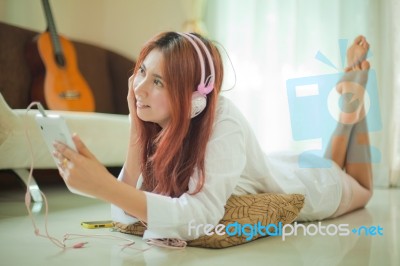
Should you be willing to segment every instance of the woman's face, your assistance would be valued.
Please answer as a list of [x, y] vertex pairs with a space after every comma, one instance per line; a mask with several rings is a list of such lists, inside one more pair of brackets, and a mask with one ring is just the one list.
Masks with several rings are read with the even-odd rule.
[[138, 117], [143, 121], [156, 123], [163, 128], [167, 125], [170, 119], [171, 111], [167, 88], [162, 76], [163, 54], [157, 49], [153, 49], [146, 57], [133, 79], [133, 85], [136, 101], [136, 109]]

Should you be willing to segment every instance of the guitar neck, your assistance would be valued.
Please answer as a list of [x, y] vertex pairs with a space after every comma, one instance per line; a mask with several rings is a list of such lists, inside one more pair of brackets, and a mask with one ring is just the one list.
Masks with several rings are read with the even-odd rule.
[[54, 50], [54, 54], [57, 62], [60, 66], [64, 66], [65, 64], [64, 57], [62, 49], [57, 32], [55, 23], [52, 14], [50, 5], [49, 0], [42, 0], [42, 2], [46, 18], [48, 30], [50, 34]]

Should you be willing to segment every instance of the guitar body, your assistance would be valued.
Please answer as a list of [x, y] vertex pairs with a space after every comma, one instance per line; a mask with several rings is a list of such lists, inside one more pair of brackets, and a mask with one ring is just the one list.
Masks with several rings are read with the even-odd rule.
[[[42, 101], [50, 109], [56, 110], [79, 111], [95, 111], [95, 105], [92, 93], [87, 83], [79, 71], [77, 63], [76, 54], [72, 43], [61, 36], [58, 36], [61, 47], [62, 47], [65, 60], [65, 64], [63, 66], [57, 63], [52, 43], [51, 37], [49, 32], [44, 32], [38, 36], [36, 42], [37, 46], [37, 50], [45, 69], [45, 73], [44, 77], [35, 59], [30, 63], [33, 76], [32, 91], [32, 99]], [[28, 59], [35, 56], [27, 56]], [[35, 65], [37, 66], [35, 71]]]
[[63, 37], [58, 35], [56, 29], [50, 6], [49, 0], [42, 0], [48, 26], [47, 31], [36, 37], [33, 43], [28, 44], [26, 48], [26, 57], [32, 73], [32, 100], [40, 101], [49, 109], [57, 110], [76, 111], [86, 111], [91, 112], [95, 111], [95, 105], [92, 93], [87, 83], [79, 71], [75, 51], [72, 43]]

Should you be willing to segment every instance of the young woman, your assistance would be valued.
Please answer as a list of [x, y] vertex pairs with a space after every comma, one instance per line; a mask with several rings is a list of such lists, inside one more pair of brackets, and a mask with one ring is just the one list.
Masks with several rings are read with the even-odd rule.
[[[61, 143], [56, 143], [54, 155], [59, 159], [60, 174], [68, 185], [80, 191], [111, 203], [113, 212], [113, 219], [125, 223], [133, 223], [139, 220], [146, 222], [148, 227], [143, 238], [176, 238], [188, 240], [198, 237], [188, 233], [188, 223], [193, 220], [198, 224], [217, 224], [224, 213], [224, 205], [231, 195], [252, 194], [265, 192], [288, 193], [300, 193], [306, 196], [305, 205], [300, 214], [299, 221], [318, 220], [338, 216], [366, 206], [372, 194], [372, 178], [367, 135], [362, 102], [354, 113], [343, 112], [324, 159], [333, 164], [327, 168], [299, 168], [299, 155], [287, 153], [264, 155], [248, 123], [232, 102], [220, 95], [223, 73], [221, 57], [213, 43], [198, 35], [172, 32], [165, 32], [156, 36], [147, 43], [139, 55], [133, 76], [129, 80], [128, 101], [131, 123], [129, 146], [126, 161], [117, 181], [85, 146], [76, 134], [73, 139], [79, 152], [73, 151]], [[370, 46], [363, 36], [358, 36], [348, 51], [348, 72], [337, 86], [338, 92], [363, 95], [369, 64], [364, 58]], [[311, 163], [316, 158], [309, 157]]]

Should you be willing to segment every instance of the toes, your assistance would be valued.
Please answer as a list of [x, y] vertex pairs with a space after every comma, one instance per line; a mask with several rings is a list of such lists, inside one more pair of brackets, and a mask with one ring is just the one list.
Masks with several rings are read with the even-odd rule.
[[365, 37], [361, 35], [357, 36], [354, 40], [354, 44], [356, 45], [358, 45], [364, 40], [365, 42]]
[[351, 68], [353, 67], [349, 66], [345, 68], [344, 71], [345, 73], [346, 71], [346, 73], [351, 71], [353, 69]]
[[366, 70], [370, 69], [370, 65], [369, 61], [363, 60], [365, 61], [361, 62], [361, 70]]
[[367, 50], [369, 50], [369, 43], [366, 41], [365, 41], [362, 46]]

